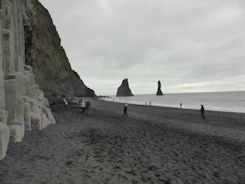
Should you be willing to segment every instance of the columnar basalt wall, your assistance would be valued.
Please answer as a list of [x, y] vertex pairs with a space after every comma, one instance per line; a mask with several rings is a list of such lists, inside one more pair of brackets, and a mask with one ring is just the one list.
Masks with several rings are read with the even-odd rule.
[[0, 0], [0, 36], [1, 34], [0, 43], [0, 160], [5, 157], [9, 141], [20, 142], [24, 136], [25, 132], [35, 129], [40, 130], [46, 127], [50, 124], [54, 124], [55, 121], [49, 108], [48, 100], [44, 96], [44, 94], [36, 83], [31, 66], [25, 65], [25, 47], [24, 26], [23, 24], [25, 16], [25, 10], [29, 0]]

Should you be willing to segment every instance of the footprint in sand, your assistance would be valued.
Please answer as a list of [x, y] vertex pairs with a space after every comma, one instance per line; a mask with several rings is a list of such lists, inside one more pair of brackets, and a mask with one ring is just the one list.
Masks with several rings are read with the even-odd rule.
[[68, 167], [71, 167], [73, 165], [73, 161], [66, 161], [65, 165]]
[[133, 184], [137, 184], [140, 183], [136, 180], [132, 180], [131, 183]]
[[122, 169], [118, 166], [115, 166], [114, 165], [113, 170], [119, 170]]

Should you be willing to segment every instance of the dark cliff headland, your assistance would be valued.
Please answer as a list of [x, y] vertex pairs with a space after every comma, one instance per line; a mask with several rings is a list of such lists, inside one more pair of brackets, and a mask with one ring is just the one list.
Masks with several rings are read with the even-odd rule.
[[5, 157], [9, 142], [21, 142], [25, 136], [25, 133], [29, 131], [39, 131], [56, 122], [50, 110], [49, 102], [47, 98], [53, 94], [71, 96], [95, 96], [94, 91], [86, 87], [76, 72], [72, 70], [70, 64], [63, 48], [62, 48], [60, 39], [52, 20], [47, 10], [42, 6], [38, 0], [0, 0], [0, 33], [1, 37], [0, 42], [0, 160]]
[[71, 96], [95, 96], [94, 91], [88, 88], [80, 78], [78, 74], [72, 69], [64, 49], [61, 45], [61, 40], [55, 26], [49, 13], [47, 9], [43, 7], [41, 3], [37, 0], [32, 0], [28, 2], [27, 11], [27, 16], [25, 20], [24, 26], [25, 34], [25, 45], [26, 65], [32, 65], [35, 76], [37, 82], [41, 88], [44, 92], [45, 96], [50, 96], [54, 94], [64, 95]]

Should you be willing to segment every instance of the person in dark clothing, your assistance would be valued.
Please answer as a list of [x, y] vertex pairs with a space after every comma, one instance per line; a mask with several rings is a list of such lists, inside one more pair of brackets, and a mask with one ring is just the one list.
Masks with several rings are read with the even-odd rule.
[[203, 114], [205, 114], [205, 110], [203, 105], [201, 105], [201, 110], [200, 108], [202, 119], [205, 119], [205, 115]]
[[124, 111], [123, 116], [124, 118], [124, 116], [128, 117], [127, 110], [128, 105], [126, 103], [123, 110]]
[[91, 105], [90, 101], [87, 101], [86, 104], [87, 111], [88, 115], [92, 115]]

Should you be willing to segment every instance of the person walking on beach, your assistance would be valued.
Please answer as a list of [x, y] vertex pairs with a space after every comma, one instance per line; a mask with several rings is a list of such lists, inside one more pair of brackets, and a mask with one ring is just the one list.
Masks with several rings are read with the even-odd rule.
[[182, 101], [180, 104], [180, 108], [182, 109]]
[[68, 103], [64, 95], [63, 96], [63, 100], [65, 109], [67, 109], [68, 105]]
[[81, 106], [82, 110], [81, 113], [84, 113], [85, 111], [86, 106], [85, 101], [86, 100], [81, 99]]
[[51, 112], [52, 110], [54, 112], [55, 111], [54, 107], [55, 105], [55, 101], [54, 97], [52, 97], [50, 103]]
[[123, 111], [124, 111], [123, 116], [124, 118], [124, 116], [128, 117], [127, 110], [128, 104], [125, 104]]
[[205, 110], [203, 105], [201, 105], [201, 110], [200, 108], [202, 119], [205, 119], [205, 115], [203, 114], [205, 114]]
[[90, 101], [87, 101], [86, 104], [87, 111], [88, 115], [92, 115], [91, 105]]

